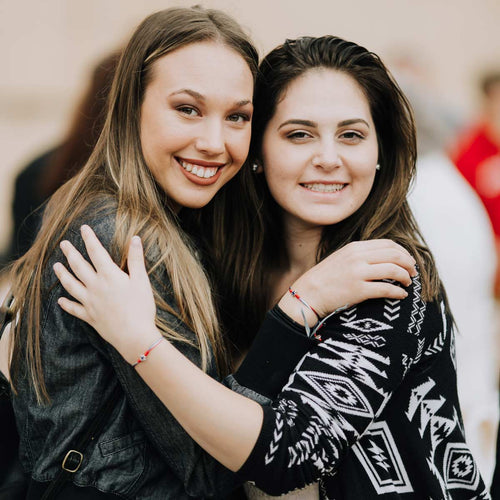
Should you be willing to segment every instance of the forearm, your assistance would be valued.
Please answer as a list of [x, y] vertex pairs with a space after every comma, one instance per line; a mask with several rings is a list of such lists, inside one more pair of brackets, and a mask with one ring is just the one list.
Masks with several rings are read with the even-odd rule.
[[[193, 439], [212, 456], [229, 469], [235, 471], [239, 469], [248, 457], [254, 446], [261, 428], [263, 415], [261, 406], [257, 403], [233, 392], [207, 375], [184, 356], [168, 342], [162, 342], [148, 357], [147, 362], [137, 365], [137, 372], [145, 381]], [[159, 335], [159, 331], [150, 331], [147, 336], [154, 339]]]

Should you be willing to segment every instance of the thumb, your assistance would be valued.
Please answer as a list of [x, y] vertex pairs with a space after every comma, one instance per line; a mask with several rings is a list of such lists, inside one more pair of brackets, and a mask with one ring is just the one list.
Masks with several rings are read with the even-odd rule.
[[131, 278], [139, 278], [145, 276], [147, 277], [147, 273], [145, 265], [143, 249], [141, 240], [139, 236], [134, 236], [131, 241], [128, 252], [127, 258], [128, 270]]

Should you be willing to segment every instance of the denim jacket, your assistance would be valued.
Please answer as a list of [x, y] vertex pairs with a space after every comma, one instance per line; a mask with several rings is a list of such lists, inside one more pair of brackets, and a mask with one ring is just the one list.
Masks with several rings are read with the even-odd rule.
[[[18, 394], [13, 401], [20, 437], [20, 456], [23, 466], [35, 481], [47, 482], [53, 479], [72, 443], [85, 431], [105, 400], [116, 390], [120, 393], [119, 401], [103, 431], [88, 447], [81, 468], [73, 475], [73, 483], [79, 486], [91, 486], [101, 491], [132, 499], [152, 499], [225, 498], [238, 483], [236, 476], [202, 450], [185, 432], [170, 413], [128, 363], [87, 324], [64, 312], [57, 303], [59, 296], [67, 296], [52, 271], [53, 263], [66, 260], [58, 248], [53, 252], [43, 272], [40, 350], [45, 381], [51, 400], [49, 404], [38, 405], [27, 374], [22, 371], [17, 384]], [[108, 212], [98, 216], [88, 214], [80, 219], [92, 227], [103, 244], [109, 249], [115, 225], [115, 214]], [[79, 224], [75, 222], [64, 237], [69, 240], [86, 256], [84, 245], [79, 233]], [[198, 350], [183, 343], [177, 343], [176, 347], [193, 362], [200, 366], [200, 354]], [[176, 318], [160, 311], [171, 324], [186, 337], [193, 339], [195, 334]], [[216, 371], [213, 365], [207, 373], [215, 378]], [[171, 297], [164, 297], [172, 304]]]

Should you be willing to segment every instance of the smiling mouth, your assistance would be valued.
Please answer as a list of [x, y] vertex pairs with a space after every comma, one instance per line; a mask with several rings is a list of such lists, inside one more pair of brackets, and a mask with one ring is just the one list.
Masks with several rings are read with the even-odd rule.
[[199, 165], [194, 164], [177, 157], [176, 159], [183, 169], [200, 178], [204, 179], [208, 179], [214, 177], [223, 165], [212, 167], [207, 167]]
[[309, 190], [316, 192], [329, 193], [341, 191], [347, 184], [329, 184], [317, 183], [305, 184], [305, 183], [300, 185]]

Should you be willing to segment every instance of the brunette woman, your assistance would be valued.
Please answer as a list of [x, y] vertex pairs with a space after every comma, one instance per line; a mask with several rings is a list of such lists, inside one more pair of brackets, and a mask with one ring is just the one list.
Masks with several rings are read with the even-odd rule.
[[[162, 342], [136, 366], [138, 372], [198, 443], [223, 464], [274, 496], [318, 481], [321, 498], [369, 499], [490, 498], [464, 438], [456, 387], [452, 320], [430, 251], [426, 248], [406, 202], [406, 194], [414, 173], [416, 156], [415, 129], [409, 104], [379, 58], [356, 44], [331, 36], [290, 40], [272, 51], [262, 63], [255, 94], [254, 137], [255, 170], [263, 170], [266, 179], [256, 178], [266, 225], [254, 289], [265, 296], [268, 285], [267, 308], [280, 301], [263, 322], [273, 344], [272, 332], [287, 329], [290, 342], [298, 335], [308, 336], [312, 344], [277, 395], [271, 379], [260, 377], [262, 356], [279, 370], [287, 351], [286, 338], [273, 358], [266, 355], [266, 338], [259, 337], [235, 377], [234, 387], [244, 385], [273, 401], [264, 407], [216, 383], [191, 363], [169, 342]], [[129, 248], [129, 276], [115, 266], [87, 227], [85, 241], [97, 272], [68, 245], [65, 253], [78, 280], [58, 265], [58, 277], [79, 303], [63, 298], [58, 302], [67, 311], [89, 323], [131, 363], [161, 336], [154, 324], [154, 309], [138, 240]], [[372, 238], [391, 238], [405, 246], [418, 261], [419, 273], [407, 286], [399, 300], [374, 299], [329, 315], [338, 305], [339, 297], [328, 293], [324, 279], [329, 253], [350, 242]], [[110, 312], [120, 316], [120, 326], [109, 320]], [[255, 307], [254, 316], [260, 321], [262, 311]], [[242, 321], [255, 321], [250, 315]]]

